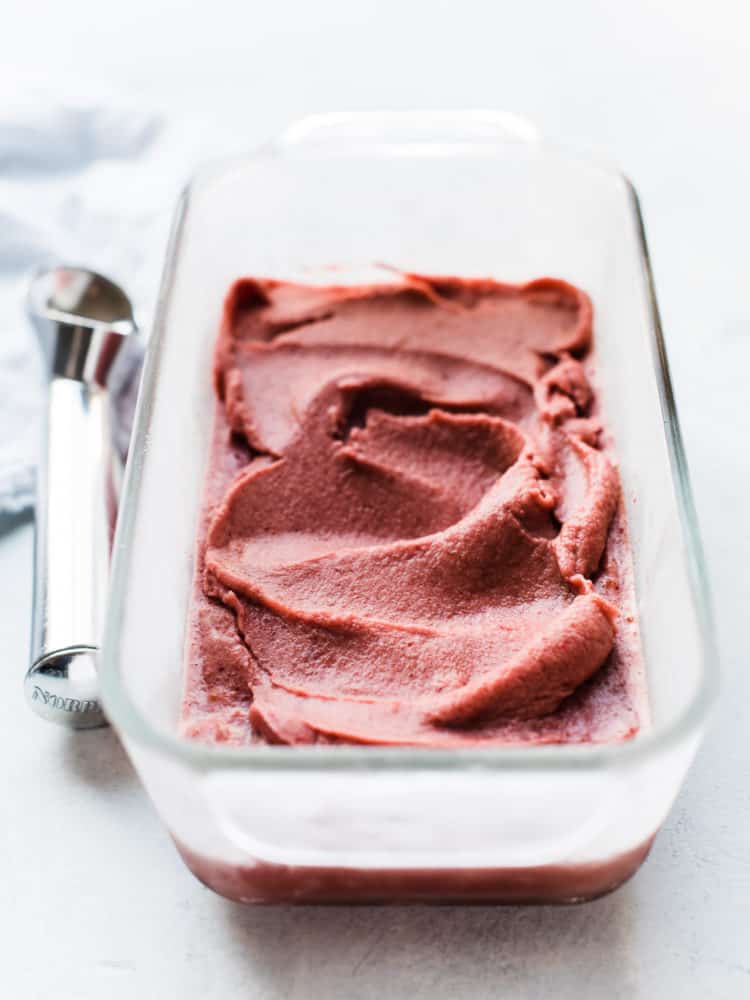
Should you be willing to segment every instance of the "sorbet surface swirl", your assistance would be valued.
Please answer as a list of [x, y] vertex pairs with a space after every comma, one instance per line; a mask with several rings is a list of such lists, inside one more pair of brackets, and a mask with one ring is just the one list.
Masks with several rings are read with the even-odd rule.
[[291, 743], [334, 742], [447, 746], [623, 739], [636, 732], [646, 707], [621, 485], [592, 379], [592, 304], [584, 292], [565, 282], [547, 278], [516, 286], [485, 280], [404, 275], [378, 284], [327, 287], [250, 279], [236, 281], [228, 295], [215, 355], [216, 421], [199, 546], [195, 597], [191, 612], [183, 728], [187, 734], [210, 741]]

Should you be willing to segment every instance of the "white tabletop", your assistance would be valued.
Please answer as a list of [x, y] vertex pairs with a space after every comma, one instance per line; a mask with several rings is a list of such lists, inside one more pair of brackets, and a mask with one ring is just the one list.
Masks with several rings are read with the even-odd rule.
[[641, 194], [714, 592], [725, 671], [724, 695], [707, 740], [647, 863], [632, 881], [605, 899], [573, 908], [431, 907], [239, 907], [203, 888], [183, 867], [112, 731], [68, 734], [29, 714], [20, 688], [27, 655], [32, 530], [29, 522], [0, 525], [0, 639], [8, 693], [0, 702], [0, 856], [4, 865], [0, 896], [0, 991], [14, 998], [320, 998], [445, 997], [737, 998], [750, 995], [750, 795], [750, 675], [746, 664], [750, 545], [740, 519], [747, 507], [749, 431], [745, 367], [750, 361], [750, 239], [748, 105], [750, 101], [750, 16], [741, 0], [538, 3], [396, 2], [236, 3], [218, 0], [189, 15], [175, 3], [132, 0], [126, 4], [50, 3], [43, 17], [18, 0], [0, 38], [0, 61], [62, 81], [84, 70], [138, 101], [155, 103], [176, 115], [212, 114], [236, 121], [237, 145], [250, 146], [301, 113], [332, 108], [497, 106], [527, 114], [554, 141], [593, 148], [626, 168]]

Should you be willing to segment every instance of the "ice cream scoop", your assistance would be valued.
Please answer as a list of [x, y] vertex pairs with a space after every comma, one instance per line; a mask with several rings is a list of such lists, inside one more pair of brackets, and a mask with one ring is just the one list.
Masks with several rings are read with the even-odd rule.
[[47, 402], [37, 487], [33, 616], [30, 664], [25, 681], [26, 700], [39, 715], [74, 728], [90, 728], [107, 724], [97, 696], [96, 662], [107, 593], [110, 552], [124, 455], [117, 445], [115, 388], [131, 379], [140, 357], [132, 306], [124, 292], [111, 280], [83, 268], [61, 266], [39, 273], [31, 283], [26, 309], [38, 336], [45, 360], [48, 383]]

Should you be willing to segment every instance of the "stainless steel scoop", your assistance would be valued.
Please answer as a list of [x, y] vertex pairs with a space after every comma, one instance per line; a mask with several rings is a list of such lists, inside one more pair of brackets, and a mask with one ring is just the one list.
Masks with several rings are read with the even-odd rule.
[[117, 445], [117, 421], [114, 394], [132, 375], [141, 351], [134, 348], [137, 330], [130, 301], [119, 287], [101, 275], [80, 268], [58, 267], [39, 274], [30, 287], [26, 308], [38, 335], [47, 366], [49, 385], [44, 437], [38, 477], [31, 663], [25, 679], [26, 699], [39, 715], [74, 728], [89, 728], [107, 724], [97, 697], [96, 662], [107, 593], [110, 554], [124, 455]]

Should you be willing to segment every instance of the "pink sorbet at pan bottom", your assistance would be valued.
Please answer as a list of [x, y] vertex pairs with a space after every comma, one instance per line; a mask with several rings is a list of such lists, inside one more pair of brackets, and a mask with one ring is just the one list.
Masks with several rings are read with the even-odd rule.
[[612, 891], [633, 875], [649, 853], [653, 837], [636, 848], [607, 859], [588, 863], [547, 865], [510, 868], [446, 869], [367, 869], [291, 866], [262, 862], [238, 865], [207, 859], [177, 842], [177, 848], [193, 874], [221, 895], [239, 902], [353, 903], [421, 902], [484, 903], [501, 901], [505, 903], [565, 903], [589, 900]]

